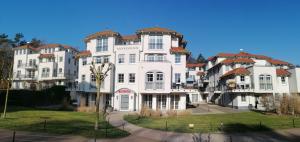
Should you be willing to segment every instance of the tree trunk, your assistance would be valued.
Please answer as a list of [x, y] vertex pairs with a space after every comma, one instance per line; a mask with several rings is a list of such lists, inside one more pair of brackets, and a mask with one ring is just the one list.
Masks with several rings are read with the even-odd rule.
[[101, 87], [100, 83], [99, 86], [97, 82], [96, 88], [97, 86], [97, 90], [96, 103], [96, 117], [95, 126], [95, 130], [98, 130], [99, 121], [100, 113], [99, 114], [100, 108], [99, 109], [100, 101], [100, 85]]
[[12, 79], [12, 73], [13, 65], [12, 63], [9, 69], [9, 74], [7, 79], [7, 83], [6, 94], [5, 103], [3, 115], [2, 117], [5, 118], [6, 116], [7, 104], [8, 100], [8, 96], [10, 88], [10, 83]]

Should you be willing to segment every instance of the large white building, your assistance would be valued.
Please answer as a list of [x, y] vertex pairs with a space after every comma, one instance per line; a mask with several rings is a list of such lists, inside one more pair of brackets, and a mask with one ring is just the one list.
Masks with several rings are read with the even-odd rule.
[[14, 49], [14, 57], [13, 76], [13, 80], [12, 89], [42, 89], [50, 87], [54, 85], [67, 85], [75, 81], [77, 74], [77, 63], [75, 57], [78, 51], [70, 46], [58, 44], [48, 44], [41, 46], [37, 48], [33, 48], [29, 44], [15, 48]]
[[185, 49], [186, 43], [183, 39], [183, 35], [175, 31], [163, 28], [155, 27], [153, 28], [147, 28], [139, 30], [133, 35], [122, 35], [116, 32], [110, 31], [103, 31], [87, 36], [85, 40], [86, 46], [86, 50], [78, 54], [79, 62], [79, 68], [77, 88], [78, 100], [81, 105], [91, 106], [95, 104], [96, 93], [95, 80], [90, 71], [90, 66], [92, 62], [97, 64], [105, 62], [113, 63], [114, 69], [110, 71], [101, 88], [101, 90], [104, 94], [101, 99], [100, 107], [110, 106], [119, 111], [139, 111], [144, 106], [154, 110], [182, 110], [186, 109], [187, 94], [198, 93], [197, 89], [187, 87], [186, 82], [186, 59], [189, 52]]
[[286, 94], [299, 93], [299, 68], [291, 69], [294, 67], [292, 65], [286, 62], [278, 60], [273, 59], [269, 57], [261, 55], [257, 55], [244, 52], [241, 52], [236, 54], [228, 53], [221, 53], [208, 59], [207, 70], [207, 75], [209, 79], [209, 83], [208, 87], [209, 93], [208, 100], [214, 103], [226, 106], [231, 106], [231, 107], [244, 109], [249, 108], [257, 108], [262, 107], [262, 96], [268, 96], [272, 95], [276, 97], [276, 96]]

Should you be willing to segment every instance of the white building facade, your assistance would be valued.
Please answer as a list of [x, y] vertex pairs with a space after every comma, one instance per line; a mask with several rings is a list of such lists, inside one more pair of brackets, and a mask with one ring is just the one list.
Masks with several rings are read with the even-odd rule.
[[286, 62], [278, 60], [273, 59], [269, 57], [261, 55], [257, 55], [244, 52], [241, 52], [236, 54], [228, 53], [221, 53], [208, 59], [207, 70], [207, 75], [209, 80], [209, 84], [207, 90], [209, 90], [208, 100], [213, 103], [240, 109], [247, 109], [256, 108], [258, 109], [262, 107], [262, 100], [264, 96], [268, 96], [289, 95], [291, 92], [290, 84], [292, 77], [296, 81], [297, 76], [294, 77], [289, 69], [292, 68], [292, 65]]
[[48, 88], [55, 85], [62, 85], [66, 86], [71, 83], [75, 81], [77, 74], [78, 70], [77, 63], [75, 57], [78, 51], [70, 46], [58, 44], [48, 44], [35, 48], [31, 47], [30, 45], [26, 45], [14, 48], [14, 58], [13, 75], [13, 79], [12, 88], [15, 89], [32, 89], [30, 90], [43, 89]]
[[117, 32], [109, 31], [98, 32], [89, 36], [85, 39], [87, 50], [78, 54], [79, 66], [77, 89], [78, 102], [82, 105], [91, 106], [95, 105], [96, 92], [95, 85], [95, 79], [89, 70], [92, 62], [98, 66], [102, 63], [112, 63], [114, 67], [109, 73], [101, 88], [102, 96], [100, 104], [101, 107], [109, 106], [118, 111], [138, 111], [145, 107], [155, 110], [182, 110], [186, 109], [186, 100], [187, 92], [191, 92], [191, 89], [187, 89], [186, 84], [186, 59], [189, 53], [185, 47], [186, 43], [183, 39], [182, 35], [175, 31], [163, 28], [156, 27], [152, 28], [147, 28], [139, 30], [133, 35], [123, 36]]

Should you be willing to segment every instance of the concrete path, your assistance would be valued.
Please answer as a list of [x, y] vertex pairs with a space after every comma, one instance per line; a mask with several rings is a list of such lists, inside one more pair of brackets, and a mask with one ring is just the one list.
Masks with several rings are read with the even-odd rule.
[[248, 111], [250, 110], [247, 110], [233, 109], [229, 107], [223, 107], [218, 105], [208, 104], [201, 104], [195, 108], [188, 108], [193, 111], [191, 112], [195, 115], [210, 114], [214, 114], [231, 113], [236, 113]]
[[169, 142], [245, 142], [243, 141], [250, 142], [300, 142], [300, 128], [294, 129], [290, 129], [277, 131], [265, 132], [238, 133], [230, 134], [223, 133], [207, 134], [193, 134], [185, 133], [167, 132], [163, 131], [144, 128], [131, 124], [123, 120], [123, 116], [128, 113], [120, 112], [112, 112], [108, 117], [112, 125], [121, 129], [123, 129], [131, 133], [131, 135], [125, 138], [117, 139], [107, 139], [97, 140], [100, 142], [111, 142], [115, 141], [126, 142], [154, 142], [158, 141]]

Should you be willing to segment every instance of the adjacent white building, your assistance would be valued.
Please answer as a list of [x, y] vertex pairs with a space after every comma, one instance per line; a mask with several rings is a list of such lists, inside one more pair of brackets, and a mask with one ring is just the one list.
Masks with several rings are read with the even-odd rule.
[[[290, 85], [291, 81], [296, 80], [297, 76], [292, 74], [290, 69], [292, 65], [286, 62], [278, 60], [273, 59], [269, 57], [261, 55], [257, 55], [244, 52], [241, 52], [236, 54], [228, 53], [221, 53], [208, 59], [207, 70], [207, 75], [209, 79], [209, 83], [208, 87], [209, 93], [209, 101], [218, 104], [231, 107], [244, 109], [251, 108], [258, 108], [262, 106], [261, 102], [262, 96], [274, 95], [276, 98], [276, 95], [290, 94], [290, 86], [294, 86], [294, 84]], [[292, 69], [295, 71], [296, 69]]]
[[92, 61], [97, 64], [105, 62], [113, 63], [114, 69], [109, 72], [109, 76], [105, 80], [101, 90], [104, 95], [102, 96], [100, 106], [111, 106], [114, 110], [123, 111], [139, 111], [144, 106], [154, 110], [182, 110], [186, 109], [186, 98], [187, 92], [194, 92], [186, 87], [186, 59], [189, 52], [185, 49], [186, 43], [183, 39], [183, 35], [175, 31], [163, 28], [155, 27], [153, 28], [147, 28], [139, 30], [133, 35], [122, 35], [116, 32], [110, 31], [103, 31], [87, 36], [85, 40], [86, 46], [86, 50], [78, 54], [79, 64], [78, 82], [77, 85], [78, 102], [82, 105], [90, 106], [95, 104], [96, 93], [95, 84], [95, 79], [89, 70]]
[[14, 48], [14, 57], [13, 76], [13, 80], [12, 89], [42, 89], [50, 87], [54, 85], [67, 85], [75, 81], [77, 74], [77, 63], [75, 57], [78, 51], [70, 46], [58, 44], [48, 44], [35, 48], [34, 48], [29, 45], [19, 46], [21, 47]]

